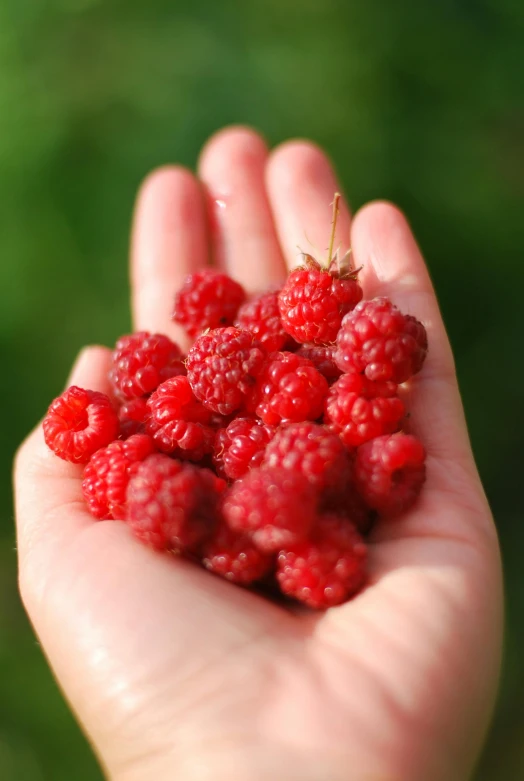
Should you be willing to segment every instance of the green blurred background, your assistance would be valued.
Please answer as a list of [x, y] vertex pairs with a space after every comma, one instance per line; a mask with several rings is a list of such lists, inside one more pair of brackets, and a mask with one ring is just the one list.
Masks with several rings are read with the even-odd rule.
[[347, 0], [269, 0], [179, 3], [157, 0], [0, 0], [0, 341], [2, 353], [2, 515], [0, 519], [0, 778], [5, 781], [94, 781], [102, 775], [56, 688], [18, 600], [9, 474], [12, 450], [60, 390], [73, 357], [84, 342], [109, 343], [129, 328], [126, 258], [130, 216], [137, 184], [150, 168], [171, 160], [194, 166], [201, 143], [222, 124], [245, 121], [261, 129], [272, 144], [294, 135], [309, 136], [324, 145], [336, 163], [354, 208], [373, 197], [393, 198], [407, 212], [429, 261], [453, 343], [476, 456], [498, 522], [507, 572], [508, 628], [503, 684], [496, 717], [476, 781], [514, 781], [524, 777], [524, 592], [521, 565], [524, 552], [522, 454], [524, 422], [521, 315], [524, 232], [524, 4], [519, 0]]

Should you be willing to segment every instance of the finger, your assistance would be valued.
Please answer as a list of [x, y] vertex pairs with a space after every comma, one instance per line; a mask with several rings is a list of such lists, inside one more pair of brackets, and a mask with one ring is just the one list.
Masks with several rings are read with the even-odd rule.
[[[47, 547], [57, 547], [92, 522], [82, 497], [81, 486], [83, 467], [66, 462], [51, 452], [45, 443], [41, 422], [22, 445], [16, 457], [14, 476], [16, 504], [17, 539], [21, 571], [25, 565], [33, 550], [43, 544]], [[107, 393], [109, 389], [108, 374], [110, 359], [110, 351], [102, 347], [88, 347], [81, 352], [76, 361], [67, 384]]]
[[[411, 385], [417, 387], [411, 398], [412, 415], [421, 436], [438, 454], [444, 454], [457, 439], [464, 448], [465, 426], [456, 381], [453, 357], [430, 277], [423, 259], [406, 219], [396, 207], [387, 203], [378, 202], [367, 205], [355, 215], [352, 231], [352, 244], [356, 263], [362, 266], [361, 279], [366, 297], [387, 296], [405, 313], [412, 315], [423, 322], [428, 332], [429, 349], [422, 372], [413, 378]], [[435, 425], [433, 411], [443, 418], [442, 425]], [[443, 414], [444, 403], [447, 414]]]
[[132, 242], [131, 267], [132, 304], [134, 325], [137, 330], [165, 333], [174, 339], [185, 343], [186, 338], [183, 329], [171, 321], [171, 317], [175, 292], [182, 284], [186, 275], [205, 266], [208, 259], [208, 238], [204, 198], [201, 187], [195, 177], [187, 170], [174, 166], [160, 169], [152, 173], [144, 182], [139, 193], [135, 212]]
[[[457, 517], [462, 509], [473, 510], [477, 519], [490, 517], [472, 454], [456, 377], [452, 352], [427, 268], [406, 219], [398, 209], [389, 203], [377, 202], [366, 206], [355, 215], [351, 232], [352, 244], [356, 265], [362, 265], [362, 280], [366, 297], [387, 296], [406, 314], [411, 314], [424, 323], [427, 331], [429, 347], [425, 363], [421, 371], [409, 381], [406, 391], [409, 429], [422, 440], [428, 455], [428, 482], [422, 493], [416, 527], [428, 531], [431, 518], [438, 518], [438, 530], [458, 531]], [[454, 512], [447, 512], [445, 523], [439, 510], [445, 500], [452, 504]]]
[[[266, 181], [278, 235], [288, 265], [291, 269], [301, 261], [300, 254], [302, 250], [321, 260], [326, 259], [331, 229], [332, 211], [331, 206], [335, 192], [341, 192], [340, 184], [326, 155], [315, 145], [307, 141], [290, 141], [276, 148], [271, 155], [267, 168]], [[343, 255], [350, 247], [350, 214], [346, 202], [341, 197], [334, 246]]]
[[285, 266], [280, 249], [266, 192], [264, 175], [268, 152], [266, 145], [262, 138], [251, 129], [240, 127], [230, 127], [212, 137], [203, 150], [199, 165], [199, 174], [209, 193], [210, 220], [212, 225], [212, 251], [217, 265], [223, 268], [250, 291], [262, 290], [281, 283], [285, 275]]

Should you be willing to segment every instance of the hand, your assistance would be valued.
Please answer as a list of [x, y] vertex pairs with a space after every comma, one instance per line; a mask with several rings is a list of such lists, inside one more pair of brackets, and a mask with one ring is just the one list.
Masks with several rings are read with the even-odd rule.
[[[363, 207], [352, 220], [342, 204], [336, 239], [344, 252], [350, 238], [366, 297], [385, 295], [426, 324], [430, 347], [425, 367], [412, 381], [411, 421], [428, 450], [426, 486], [416, 507], [399, 521], [380, 525], [370, 542], [370, 585], [352, 601], [323, 613], [291, 612], [214, 577], [183, 560], [155, 553], [138, 544], [122, 522], [93, 522], [81, 498], [81, 468], [59, 460], [45, 448], [40, 425], [20, 448], [16, 469], [17, 509], [21, 591], [25, 604], [54, 672], [110, 778], [120, 781], [223, 781], [237, 778], [252, 781], [464, 781], [472, 771], [490, 717], [499, 672], [502, 626], [500, 561], [496, 533], [470, 449], [450, 348], [426, 267], [404, 216], [391, 204], [376, 202]], [[187, 273], [206, 265], [210, 254], [251, 291], [279, 282], [298, 258], [298, 247], [323, 254], [329, 234], [331, 200], [339, 186], [324, 154], [309, 142], [288, 142], [269, 154], [261, 138], [250, 130], [230, 127], [213, 137], [202, 153], [198, 175], [212, 196], [214, 219], [209, 230], [202, 188], [191, 173], [175, 166], [157, 171], [146, 180], [138, 199], [133, 236], [132, 272], [134, 327], [182, 337], [169, 319], [174, 291]], [[93, 346], [82, 351], [68, 382], [106, 392], [109, 351]]]

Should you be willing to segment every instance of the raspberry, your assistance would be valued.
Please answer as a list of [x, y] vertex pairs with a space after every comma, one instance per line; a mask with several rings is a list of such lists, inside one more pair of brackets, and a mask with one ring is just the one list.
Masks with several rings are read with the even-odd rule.
[[153, 440], [148, 436], [143, 434], [131, 435], [126, 441], [114, 441], [106, 447], [99, 450], [92, 456], [85, 469], [82, 486], [83, 494], [92, 515], [99, 519], [109, 519], [124, 520], [126, 512], [126, 493], [128, 482], [136, 471], [139, 463], [155, 451]]
[[242, 406], [247, 394], [251, 392], [266, 360], [266, 352], [258, 346], [251, 332], [230, 327], [213, 330], [200, 336], [190, 350], [186, 361], [188, 378], [195, 395], [207, 408], [223, 415], [229, 415]]
[[152, 436], [158, 449], [182, 459], [200, 461], [205, 454], [212, 452], [215, 439], [215, 432], [211, 427], [212, 413], [203, 407], [194, 396], [186, 376], [176, 376], [162, 383], [147, 401], [149, 416], [146, 427], [147, 432]]
[[203, 564], [208, 570], [233, 582], [246, 585], [262, 578], [269, 572], [273, 564], [273, 557], [258, 550], [248, 536], [235, 533], [224, 524], [219, 527], [215, 536], [204, 546], [203, 554]]
[[135, 434], [144, 433], [145, 424], [149, 414], [146, 397], [138, 397], [127, 400], [119, 407], [118, 414], [120, 425], [120, 436], [125, 439]]
[[75, 386], [71, 386], [60, 396], [52, 402], [43, 421], [44, 438], [48, 447], [62, 459], [75, 463], [87, 463], [92, 455], [99, 449], [106, 446], [118, 436], [118, 417], [107, 395]]
[[343, 372], [364, 372], [367, 378], [373, 381], [391, 380], [398, 384], [404, 382], [421, 369], [426, 355], [428, 346], [426, 331], [423, 325], [411, 315], [403, 315], [387, 298], [378, 298], [362, 302], [344, 318], [337, 338], [336, 363]]
[[274, 435], [275, 429], [254, 418], [244, 418], [240, 417], [233, 420], [225, 429], [221, 429], [217, 434], [213, 458], [213, 462], [219, 475], [230, 479], [238, 479], [242, 477], [252, 468], [260, 466], [267, 446]]
[[292, 349], [296, 344], [291, 336], [285, 331], [281, 320], [278, 302], [278, 292], [271, 292], [256, 297], [242, 305], [238, 311], [235, 323], [236, 327], [250, 331], [255, 336], [257, 341], [269, 352]]
[[370, 524], [370, 512], [355, 488], [352, 461], [339, 437], [325, 427], [311, 422], [303, 422], [280, 429], [266, 449], [262, 467], [279, 467], [302, 473], [320, 493], [320, 506], [322, 511], [333, 512], [347, 516], [361, 532], [368, 532]]
[[335, 345], [326, 345], [304, 344], [297, 350], [297, 354], [310, 360], [318, 371], [325, 377], [329, 384], [336, 380], [341, 375], [341, 371], [336, 364], [334, 359]]
[[223, 515], [226, 522], [233, 531], [250, 535], [255, 545], [264, 552], [271, 552], [298, 541], [308, 534], [313, 522], [316, 508], [316, 492], [303, 475], [277, 468], [263, 470], [257, 469], [251, 471], [242, 479], [234, 483], [225, 497], [223, 507]]
[[227, 484], [208, 470], [189, 463], [178, 461], [161, 454], [153, 454], [139, 464], [136, 472], [129, 482], [127, 490], [127, 521], [134, 533], [142, 542], [159, 550], [172, 550], [182, 552], [196, 552], [200, 544], [213, 534], [218, 519], [220, 496]]
[[364, 444], [357, 451], [355, 466], [355, 478], [358, 489], [369, 506], [384, 514], [395, 515], [407, 510], [415, 501], [425, 480], [425, 451], [423, 446], [415, 436], [399, 433], [379, 437]]
[[351, 475], [351, 469], [349, 457], [345, 448], [338, 436], [319, 424], [308, 421], [289, 425], [279, 430], [266, 448], [263, 464], [264, 468], [280, 467], [302, 475], [320, 492], [337, 492], [343, 489]]
[[311, 538], [280, 551], [277, 557], [277, 576], [282, 592], [316, 609], [324, 609], [342, 603], [355, 594], [365, 583], [366, 573], [367, 549], [361, 537], [352, 524], [345, 519], [333, 514], [326, 514], [318, 518]]
[[186, 373], [182, 354], [180, 348], [166, 336], [159, 334], [151, 334], [147, 332], [138, 332], [133, 334], [121, 337], [117, 342], [112, 355], [112, 366], [109, 376], [115, 395], [122, 399], [126, 399], [148, 395], [152, 392], [164, 381], [171, 377]]
[[225, 274], [208, 269], [188, 275], [183, 286], [175, 297], [173, 319], [185, 327], [188, 334], [193, 337], [198, 336], [202, 331], [232, 324], [237, 313], [239, 306], [244, 302], [246, 295], [241, 285]]
[[397, 430], [405, 412], [404, 404], [397, 395], [397, 385], [392, 382], [373, 382], [362, 375], [353, 373], [341, 376], [331, 387], [326, 400], [324, 419], [340, 437], [343, 443], [349, 448], [356, 447], [371, 439], [384, 434], [390, 434]]
[[287, 352], [280, 352], [271, 354], [246, 404], [247, 412], [255, 413], [268, 425], [277, 425], [282, 422], [298, 422], [306, 420], [315, 420], [321, 416], [325, 397], [328, 391], [327, 381], [315, 368], [311, 361], [296, 354]]
[[287, 332], [299, 343], [329, 344], [335, 341], [343, 317], [355, 307], [362, 298], [362, 289], [354, 275], [349, 274], [345, 279], [336, 273], [321, 267], [319, 263], [308, 256], [307, 267], [301, 267], [291, 272], [279, 296], [279, 307], [283, 325]]

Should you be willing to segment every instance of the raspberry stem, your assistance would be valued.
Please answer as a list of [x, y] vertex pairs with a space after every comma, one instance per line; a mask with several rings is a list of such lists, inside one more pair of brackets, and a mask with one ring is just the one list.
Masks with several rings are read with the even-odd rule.
[[328, 251], [328, 255], [326, 267], [329, 268], [330, 265], [333, 258], [333, 251], [336, 229], [337, 220], [339, 212], [340, 193], [336, 192], [334, 195], [333, 204], [333, 213], [331, 225], [331, 232]]

